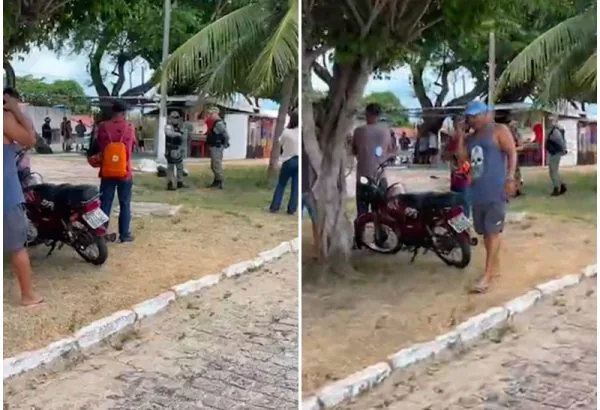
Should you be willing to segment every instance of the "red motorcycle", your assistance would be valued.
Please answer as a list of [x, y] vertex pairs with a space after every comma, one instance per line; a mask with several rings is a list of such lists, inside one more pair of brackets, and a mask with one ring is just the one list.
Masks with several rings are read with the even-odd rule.
[[[412, 263], [420, 250], [424, 249], [424, 253], [431, 250], [448, 265], [463, 269], [471, 262], [471, 246], [477, 245], [477, 240], [469, 235], [470, 222], [463, 212], [463, 199], [460, 194], [431, 192], [400, 194], [392, 193], [396, 184], [389, 186], [383, 174], [388, 161], [380, 165], [375, 179], [360, 177], [357, 195], [370, 206], [370, 212], [360, 215], [355, 222], [355, 241], [357, 248], [366, 247], [375, 252], [383, 254], [394, 254], [402, 250], [413, 252]], [[366, 240], [366, 234], [371, 224], [373, 232], [373, 240]]]
[[92, 185], [50, 184], [44, 183], [41, 175], [31, 171], [24, 151], [20, 151], [16, 158], [21, 185], [24, 192], [28, 222], [27, 247], [44, 244], [50, 247], [48, 256], [52, 254], [57, 246], [61, 249], [64, 244], [71, 246], [85, 261], [94, 265], [101, 265], [107, 260], [108, 254], [105, 223], [110, 219], [100, 208], [99, 192], [97, 187]]

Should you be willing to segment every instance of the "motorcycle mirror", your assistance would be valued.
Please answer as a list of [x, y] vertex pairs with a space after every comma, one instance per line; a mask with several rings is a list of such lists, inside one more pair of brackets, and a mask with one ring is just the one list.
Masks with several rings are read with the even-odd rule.
[[361, 176], [359, 180], [361, 184], [365, 185], [369, 182], [367, 177], [363, 176]]
[[375, 149], [375, 156], [377, 157], [381, 157], [383, 154], [383, 150], [381, 146], [377, 146]]

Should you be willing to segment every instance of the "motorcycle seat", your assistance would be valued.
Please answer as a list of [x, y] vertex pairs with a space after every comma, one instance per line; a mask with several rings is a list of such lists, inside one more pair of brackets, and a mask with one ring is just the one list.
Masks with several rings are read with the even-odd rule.
[[58, 185], [52, 184], [39, 184], [30, 188], [46, 200], [59, 204], [63, 204], [82, 203], [90, 200], [98, 196], [99, 192], [97, 187], [93, 185], [82, 185], [62, 184]]
[[415, 193], [399, 194], [394, 197], [406, 206], [417, 209], [430, 208], [436, 208], [453, 207], [463, 205], [464, 201], [462, 194], [451, 192], [424, 192], [422, 193]]

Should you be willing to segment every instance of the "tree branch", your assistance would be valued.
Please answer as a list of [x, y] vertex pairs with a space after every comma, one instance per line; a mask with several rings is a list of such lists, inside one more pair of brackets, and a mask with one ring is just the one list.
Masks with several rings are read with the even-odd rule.
[[126, 74], [125, 73], [125, 63], [129, 60], [128, 56], [122, 53], [117, 57], [117, 61], [116, 68], [118, 77], [116, 82], [113, 85], [111, 95], [114, 96], [118, 96], [122, 88], [125, 81]]
[[99, 97], [109, 96], [110, 94], [108, 89], [105, 85], [103, 80], [101, 71], [100, 64], [108, 43], [105, 36], [104, 36], [96, 46], [95, 50], [93, 52], [90, 56], [89, 61], [89, 65], [90, 75], [94, 86]]
[[364, 31], [366, 27], [365, 22], [362, 18], [356, 7], [354, 0], [346, 0], [346, 3], [352, 14], [355, 20], [355, 21], [361, 30], [362, 33]]
[[122, 96], [140, 96], [144, 94], [154, 87], [154, 82], [151, 80], [146, 81], [146, 82], [132, 88], [131, 88], [123, 93]]
[[412, 83], [415, 94], [420, 103], [421, 107], [432, 107], [433, 105], [430, 99], [427, 95], [423, 82], [423, 74], [425, 67], [424, 60], [420, 60], [410, 64], [410, 66], [412, 77]]
[[332, 84], [333, 78], [332, 76], [326, 68], [316, 62], [312, 63], [312, 68], [317, 76], [326, 84], [329, 86]]

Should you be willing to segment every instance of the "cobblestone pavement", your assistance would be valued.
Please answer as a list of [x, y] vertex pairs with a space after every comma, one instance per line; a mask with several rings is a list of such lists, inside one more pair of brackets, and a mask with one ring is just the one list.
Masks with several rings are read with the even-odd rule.
[[232, 410], [237, 409], [297, 409], [298, 360], [297, 295], [297, 255], [289, 255], [259, 272], [224, 282], [199, 295], [178, 301], [158, 316], [149, 320], [129, 336], [94, 351], [89, 357], [60, 364], [47, 373], [35, 372], [4, 382], [5, 409], [70, 410], [132, 410], [166, 409], [175, 410], [212, 409]]
[[496, 410], [596, 410], [597, 383], [596, 322], [596, 280], [586, 280], [583, 284], [568, 290], [562, 294], [544, 301], [530, 311], [516, 318], [513, 324], [495, 333], [471, 349], [445, 361], [416, 367], [413, 371], [399, 373], [371, 392], [352, 403], [341, 408], [348, 410], [384, 409], [393, 410], [458, 410], [473, 409]]

